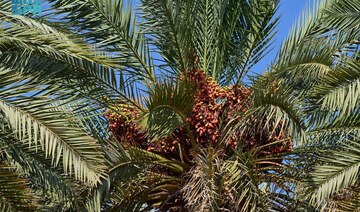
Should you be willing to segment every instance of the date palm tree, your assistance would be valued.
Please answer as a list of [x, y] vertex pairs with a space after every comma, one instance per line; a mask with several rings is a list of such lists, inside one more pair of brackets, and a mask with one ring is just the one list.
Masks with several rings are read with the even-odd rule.
[[326, 210], [355, 211], [359, 206], [359, 131], [360, 69], [358, 59], [360, 1], [338, 0], [317, 1], [305, 11], [284, 42], [275, 60], [262, 75], [254, 76], [253, 67], [266, 55], [276, 34], [278, 0], [142, 0], [134, 10], [131, 1], [115, 0], [46, 0], [46, 10], [39, 16], [10, 15], [11, 1], [3, 0], [0, 4], [0, 144], [1, 149], [0, 182], [0, 205], [3, 211], [150, 211], [311, 211]]

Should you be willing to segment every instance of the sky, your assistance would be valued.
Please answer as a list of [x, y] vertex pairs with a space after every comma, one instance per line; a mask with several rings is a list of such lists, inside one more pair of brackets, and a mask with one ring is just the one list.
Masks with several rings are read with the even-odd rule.
[[278, 12], [280, 16], [281, 14], [280, 21], [278, 27], [279, 32], [275, 36], [275, 41], [272, 47], [273, 47], [272, 51], [268, 54], [256, 65], [252, 68], [252, 72], [259, 73], [263, 73], [275, 58], [278, 51], [283, 41], [287, 36], [293, 24], [298, 18], [302, 10], [306, 8], [313, 0], [280, 0], [280, 6]]

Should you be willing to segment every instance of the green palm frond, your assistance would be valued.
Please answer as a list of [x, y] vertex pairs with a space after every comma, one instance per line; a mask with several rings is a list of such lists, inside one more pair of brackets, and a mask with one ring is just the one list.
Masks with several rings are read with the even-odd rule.
[[83, 93], [87, 90], [86, 95], [88, 95], [102, 104], [110, 100], [105, 100], [106, 97], [110, 98], [111, 102], [118, 102], [120, 101], [131, 102], [135, 107], [142, 108], [135, 96], [133, 95], [135, 88], [129, 89], [124, 81], [123, 76], [116, 68], [122, 68], [114, 63], [114, 58], [108, 57], [101, 52], [93, 51], [92, 47], [71, 34], [65, 34], [50, 26], [25, 17], [14, 17], [1, 11], [0, 15], [5, 21], [13, 24], [12, 27], [6, 29], [0, 32], [2, 36], [0, 48], [2, 61], [4, 66], [42, 79], [55, 78], [59, 78], [66, 81], [61, 85], [67, 85], [76, 92]]
[[149, 99], [146, 101], [146, 105], [149, 112], [145, 114], [144, 120], [142, 120], [144, 126], [149, 132], [151, 137], [155, 140], [163, 138], [170, 135], [175, 129], [186, 123], [186, 118], [189, 117], [192, 111], [194, 102], [193, 97], [194, 96], [192, 87], [188, 82], [184, 81], [180, 81], [175, 83], [166, 83], [155, 85], [155, 87], [150, 95]]
[[222, 1], [205, 0], [201, 1], [196, 1], [194, 21], [195, 25], [198, 30], [193, 31], [195, 53], [199, 58], [199, 66], [217, 81], [227, 85], [234, 79], [238, 81], [244, 77], [251, 67], [259, 61], [267, 51], [274, 35], [278, 19], [274, 17], [277, 9], [278, 1], [263, 1], [259, 0], [249, 1]]
[[260, 90], [254, 92], [254, 109], [249, 111], [247, 116], [255, 115], [258, 119], [263, 120], [267, 120], [264, 126], [265, 130], [271, 123], [274, 130], [280, 127], [280, 130], [283, 131], [293, 138], [295, 142], [294, 145], [302, 144], [306, 144], [305, 131], [305, 123], [303, 123], [304, 118], [300, 108], [298, 107], [301, 103], [302, 100], [297, 97], [289, 90], [283, 90], [281, 87], [275, 88], [280, 85], [276, 85], [274, 87], [264, 91]]
[[310, 129], [308, 135], [312, 137], [312, 139], [322, 142], [325, 140], [331, 143], [335, 143], [351, 136], [358, 138], [359, 134], [359, 122], [360, 118], [357, 112], [359, 108], [360, 98], [358, 90], [359, 84], [359, 68], [357, 62], [352, 59], [348, 61], [343, 62], [343, 66], [339, 66], [327, 74], [315, 85], [311, 91], [309, 101], [311, 104], [308, 109], [309, 119], [308, 125]]
[[278, 1], [264, 1], [260, 0], [246, 1], [225, 1], [203, 0], [196, 1], [156, 0], [149, 1], [143, 0], [140, 7], [144, 12], [143, 17], [148, 21], [144, 23], [144, 31], [153, 37], [154, 43], [159, 50], [163, 58], [171, 68], [177, 71], [185, 70], [194, 62], [214, 79], [223, 84], [229, 84], [235, 79], [244, 77], [251, 67], [259, 61], [267, 51], [275, 33], [275, 29], [278, 18], [274, 18]]
[[308, 184], [309, 194], [310, 194], [309, 198], [312, 204], [320, 207], [330, 199], [338, 192], [348, 187], [354, 185], [358, 181], [360, 164], [359, 149], [360, 145], [356, 142], [359, 140], [347, 140], [338, 148], [341, 148], [341, 151], [330, 151], [320, 157], [318, 160], [320, 164], [315, 166], [314, 170], [311, 174], [312, 178], [310, 180]]
[[221, 33], [220, 24], [223, 15], [225, 17], [225, 11], [222, 13], [221, 9], [224, 10], [225, 5], [223, 1], [201, 0], [195, 2], [195, 10], [196, 14], [194, 22], [197, 30], [193, 32], [194, 36], [194, 46], [196, 54], [199, 58], [199, 65], [203, 71], [211, 74], [215, 80], [216, 73], [212, 73], [216, 68], [214, 62], [221, 58], [217, 55], [224, 54], [220, 49], [221, 43], [216, 43], [223, 41], [219, 39]]
[[152, 201], [153, 205], [159, 204], [163, 204], [167, 199], [171, 198], [175, 191], [176, 193], [180, 187], [181, 180], [178, 178], [160, 174], [148, 172], [145, 176], [141, 174], [137, 177], [128, 182], [124, 183], [120, 182], [115, 185], [115, 190], [110, 197], [115, 204], [110, 208], [110, 211], [140, 211], [145, 209], [149, 210], [154, 206], [150, 205], [145, 206], [147, 201]]
[[360, 132], [359, 117], [357, 117], [352, 120], [347, 120], [344, 122], [336, 122], [338, 121], [331, 122], [329, 118], [330, 123], [325, 126], [318, 127], [310, 130], [305, 134], [307, 135], [309, 140], [311, 139], [313, 143], [320, 143], [327, 146], [328, 145], [332, 145], [340, 142], [345, 139], [349, 137], [358, 137]]
[[275, 75], [275, 78], [280, 78], [284, 79], [286, 84], [300, 90], [303, 92], [311, 89], [313, 85], [319, 82], [319, 80], [333, 70], [335, 65], [340, 63], [338, 59], [346, 55], [352, 55], [358, 51], [357, 49], [359, 34], [352, 30], [350, 34], [342, 31], [336, 26], [329, 28], [326, 21], [324, 22], [325, 11], [330, 8], [337, 1], [315, 1], [314, 7], [304, 11], [301, 17], [293, 27], [288, 37], [283, 44], [279, 52], [278, 57], [273, 66], [271, 75]]
[[[166, 62], [167, 63], [164, 68], [168, 71], [182, 72], [186, 70], [190, 64], [187, 60], [191, 57], [192, 31], [192, 15], [194, 6], [193, 1], [185, 0], [141, 0], [140, 10], [141, 8], [141, 16], [145, 21], [141, 25], [143, 29], [143, 33], [150, 36], [153, 44], [158, 48], [161, 55]], [[172, 69], [170, 71], [168, 65]]]
[[[133, 77], [141, 78], [154, 81], [155, 80], [152, 65], [152, 59], [150, 56], [148, 43], [143, 35], [138, 29], [136, 16], [132, 11], [131, 1], [126, 1], [122, 0], [116, 1], [92, 0], [70, 1], [72, 0], [49, 0], [51, 8], [53, 9], [52, 13], [47, 15], [46, 18], [52, 18], [59, 21], [57, 23], [71, 29], [77, 33], [81, 34], [85, 39], [91, 43], [95, 43], [96, 48], [103, 49], [111, 53], [119, 64], [123, 65], [125, 70]], [[76, 28], [71, 27], [76, 22]], [[62, 17], [60, 20], [56, 18]]]
[[[215, 211], [219, 210], [242, 211], [271, 211], [279, 206], [283, 210], [287, 208], [291, 208], [287, 201], [291, 202], [293, 197], [286, 197], [285, 191], [291, 190], [290, 185], [284, 184], [284, 182], [291, 182], [295, 183], [295, 179], [291, 179], [291, 172], [288, 166], [275, 162], [282, 159], [284, 155], [260, 156], [256, 156], [256, 150], [244, 151], [240, 149], [236, 150], [234, 155], [226, 159], [221, 157], [221, 153], [215, 150], [208, 148], [196, 156], [194, 160], [196, 164], [188, 174], [187, 181], [182, 190], [187, 206], [191, 210]], [[282, 198], [288, 198], [282, 203]]]
[[[277, 177], [275, 181], [269, 180], [271, 173], [275, 176], [276, 172], [282, 168], [272, 165], [276, 168], [271, 169], [271, 167], [259, 169], [258, 165], [267, 163], [272, 164], [276, 164], [270, 160], [272, 159], [260, 158], [262, 157], [257, 158], [255, 155], [256, 150], [245, 152], [239, 149], [235, 151], [234, 156], [223, 162], [222, 168], [224, 171], [226, 191], [230, 192], [229, 193], [230, 202], [236, 211], [269, 211], [273, 208], [281, 205], [274, 192], [275, 199], [271, 197], [272, 192], [277, 191], [277, 192], [281, 191], [281, 188], [277, 187], [272, 191], [270, 187], [272, 182], [281, 182], [281, 177]], [[272, 170], [268, 174], [266, 170]]]
[[324, 76], [317, 86], [315, 86], [313, 93], [317, 100], [322, 104], [321, 106], [323, 110], [334, 111], [338, 111], [340, 116], [351, 116], [355, 110], [359, 109], [360, 99], [360, 66], [357, 61], [349, 61], [344, 63], [343, 67], [339, 67], [330, 73]]
[[[14, 42], [18, 41], [31, 46], [40, 48], [50, 44], [55, 49], [61, 51], [65, 51], [94, 62], [105, 64], [108, 66], [115, 66], [114, 62], [115, 60], [109, 57], [103, 51], [98, 51], [92, 46], [85, 42], [77, 35], [68, 31], [64, 31], [58, 27], [50, 25], [52, 23], [35, 20], [28, 17], [20, 16], [16, 16], [4, 11], [0, 11], [1, 23], [6, 23], [8, 24], [1, 29], [2, 37], [2, 41], [5, 46], [9, 40]], [[6, 54], [6, 51], [2, 52]]]
[[36, 151], [35, 147], [29, 148], [28, 144], [16, 141], [10, 137], [6, 134], [4, 135], [0, 135], [0, 141], [3, 148], [7, 155], [8, 160], [16, 165], [21, 167], [21, 171], [22, 171], [24, 175], [29, 176], [37, 185], [41, 185], [40, 190], [46, 190], [53, 193], [55, 197], [54, 199], [59, 202], [70, 207], [71, 203], [75, 197], [74, 186], [70, 188], [71, 182], [71, 177], [61, 176], [62, 170], [60, 169], [55, 170], [51, 168], [51, 160], [46, 160], [44, 155]]
[[0, 11], [4, 11], [9, 12], [11, 11], [11, 1], [7, 0], [3, 0], [5, 1], [0, 2]]
[[36, 211], [36, 203], [35, 205], [36, 198], [32, 195], [31, 191], [28, 187], [28, 184], [26, 180], [19, 178], [18, 173], [14, 172], [13, 168], [2, 164], [0, 167], [0, 206], [1, 210], [6, 212], [15, 211]]
[[[178, 181], [182, 178], [177, 178], [165, 175], [158, 175], [155, 173], [150, 174], [150, 176], [145, 175], [152, 169], [165, 169], [181, 175], [188, 171], [189, 169], [188, 165], [174, 160], [169, 160], [157, 154], [133, 147], [126, 151], [120, 146], [118, 149], [108, 147], [105, 152], [108, 156], [109, 166], [110, 166], [109, 171], [108, 178], [103, 180], [101, 184], [94, 189], [87, 203], [87, 209], [90, 211], [99, 211], [105, 201], [113, 201], [112, 198], [115, 198], [114, 204], [112, 210], [122, 210], [134, 211], [134, 208], [141, 208], [145, 202], [154, 200], [151, 196], [158, 196], [152, 192], [159, 192], [162, 197], [158, 201], [159, 204], [165, 203], [169, 193], [165, 192], [168, 187], [170, 192], [173, 192], [174, 187], [179, 187]], [[140, 203], [129, 201], [133, 198], [139, 198]], [[135, 189], [139, 189], [142, 191], [148, 193], [144, 194]], [[117, 191], [113, 190], [117, 187]]]
[[294, 45], [291, 53], [286, 53], [286, 55], [291, 54], [286, 59], [282, 58], [274, 67], [274, 71], [270, 73], [270, 76], [275, 75], [274, 79], [281, 79], [285, 81], [284, 84], [290, 86], [295, 89], [299, 89], [300, 91], [304, 91], [304, 88], [310, 89], [313, 84], [315, 83], [325, 75], [331, 71], [331, 66], [334, 52], [336, 47], [335, 48], [330, 44], [331, 38], [327, 38], [306, 42], [298, 45]]
[[76, 179], [83, 181], [92, 185], [96, 184], [104, 174], [105, 165], [104, 164], [104, 157], [101, 151], [100, 145], [76, 124], [76, 117], [69, 114], [65, 111], [60, 111], [53, 100], [42, 97], [27, 97], [22, 95], [32, 91], [36, 91], [37, 86], [36, 81], [17, 74], [12, 74], [3, 69], [0, 73], [2, 77], [0, 81], [0, 108], [2, 112], [2, 116], [8, 121], [9, 125], [14, 131], [17, 139], [22, 140], [30, 145], [35, 145], [35, 148], [44, 151], [46, 158], [51, 158], [53, 165], [57, 166], [60, 162], [61, 157], [63, 160], [63, 166], [66, 173], [74, 174]]
[[[28, 135], [29, 145], [40, 145], [41, 149], [45, 152], [45, 157], [51, 157], [52, 161], [55, 166], [59, 164], [60, 158], [63, 158], [63, 165], [65, 173], [74, 174], [76, 179], [89, 183], [91, 185], [97, 183], [104, 174], [103, 157], [100, 152], [100, 148], [96, 141], [83, 132], [72, 123], [73, 117], [69, 117], [60, 111], [55, 110], [46, 102], [42, 99], [36, 99], [23, 99], [14, 101], [9, 101], [0, 100], [0, 107], [9, 121], [12, 127], [17, 133], [19, 140]], [[24, 100], [28, 103], [31, 102], [31, 107], [24, 104]]]
[[251, 69], [255, 65], [269, 52], [273, 41], [273, 39], [277, 32], [277, 26], [279, 19], [276, 14], [280, 1], [276, 0], [275, 1], [257, 0], [252, 1], [244, 1], [247, 3], [241, 2], [246, 6], [241, 6], [241, 13], [243, 17], [240, 17], [236, 24], [234, 33], [233, 34], [233, 39], [231, 42], [235, 44], [230, 50], [232, 55], [229, 62], [225, 64], [231, 69], [238, 69], [236, 74], [238, 82], [244, 78]]
[[[332, 38], [327, 36], [322, 36], [327, 30], [319, 30], [319, 19], [322, 17], [320, 12], [326, 5], [324, 1], [315, 1], [313, 9], [310, 7], [304, 11], [298, 21], [293, 26], [287, 38], [283, 43], [279, 51], [276, 59], [270, 70], [272, 70], [267, 77], [277, 79], [277, 80], [281, 79], [285, 81], [284, 84], [290, 87], [304, 91], [304, 88], [309, 89], [320, 78], [331, 70], [332, 58], [339, 47], [332, 43]], [[318, 39], [314, 39], [317, 35]]]
[[275, 32], [276, 23], [278, 19], [274, 18], [278, 3], [278, 1], [264, 1], [260, 0], [246, 1], [224, 1], [202, 0], [195, 2], [194, 23], [197, 30], [193, 30], [193, 42], [195, 53], [199, 58], [199, 66], [217, 81], [223, 84], [229, 84], [235, 79], [238, 83], [251, 68], [255, 64], [260, 60], [267, 51]]
[[326, 5], [326, 1], [316, 0], [312, 8], [309, 4], [308, 9], [304, 10], [297, 22], [293, 26], [288, 36], [283, 43], [279, 52], [277, 60], [282, 63], [289, 61], [292, 57], [292, 52], [297, 51], [295, 47], [305, 41], [310, 35], [310, 37], [315, 34], [321, 34], [325, 31], [318, 31], [319, 27], [319, 19], [323, 16], [320, 12]]
[[324, 15], [323, 21], [325, 21], [327, 27], [333, 28], [341, 30], [341, 31], [346, 30], [346, 31], [357, 28], [360, 24], [359, 18], [360, 16], [360, 4], [358, 1], [340, 0], [333, 0], [335, 1], [330, 1], [330, 5], [325, 8], [322, 12]]
[[137, 176], [140, 172], [145, 170], [142, 166], [147, 163], [143, 162], [139, 162], [135, 157], [132, 162], [132, 158], [129, 152], [125, 151], [121, 145], [117, 146], [112, 144], [117, 141], [111, 140], [108, 142], [109, 146], [105, 147], [105, 154], [108, 164], [109, 168], [109, 172], [107, 178], [103, 179], [97, 186], [91, 190], [91, 193], [87, 200], [85, 204], [87, 210], [93, 212], [100, 211], [104, 203], [109, 200], [110, 193], [113, 189], [114, 185], [113, 185], [116, 181], [121, 180], [122, 182], [126, 182]]
[[[31, 187], [38, 196], [41, 196], [41, 200], [39, 200], [39, 204], [42, 204], [41, 209], [44, 210], [48, 207], [57, 207], [59, 204], [63, 208], [69, 209], [80, 204], [76, 201], [81, 198], [78, 193], [82, 190], [86, 190], [86, 186], [73, 181], [73, 177], [62, 174], [64, 173], [62, 168], [53, 166], [51, 159], [46, 159], [44, 152], [37, 150], [35, 146], [29, 146], [27, 141], [23, 142], [15, 139], [12, 132], [6, 127], [1, 131], [0, 129], [0, 143], [5, 155], [5, 160], [7, 160], [9, 164], [13, 164], [17, 169], [16, 171], [31, 180]], [[49, 200], [53, 204], [47, 205], [47, 204]]]

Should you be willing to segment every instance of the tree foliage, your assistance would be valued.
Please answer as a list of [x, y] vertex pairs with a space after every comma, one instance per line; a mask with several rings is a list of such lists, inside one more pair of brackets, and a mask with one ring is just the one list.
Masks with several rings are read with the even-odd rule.
[[143, 0], [134, 7], [131, 0], [46, 0], [47, 8], [41, 16], [10, 14], [11, 4], [9, 0], [2, 0], [0, 4], [0, 206], [3, 211], [148, 211], [152, 209], [162, 211], [359, 211], [360, 68], [358, 55], [360, 2], [352, 0], [318, 0], [301, 14], [271, 65], [263, 74], [252, 77], [251, 70], [270, 50], [280, 19], [277, 15], [279, 0]]

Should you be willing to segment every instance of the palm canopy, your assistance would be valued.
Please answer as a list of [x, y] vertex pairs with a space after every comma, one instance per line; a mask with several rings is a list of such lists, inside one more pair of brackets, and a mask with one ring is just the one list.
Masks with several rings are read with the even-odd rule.
[[155, 209], [162, 211], [305, 211], [330, 210], [353, 211], [358, 208], [359, 132], [360, 69], [358, 63], [359, 20], [360, 2], [348, 0], [316, 1], [315, 6], [304, 12], [284, 43], [269, 70], [255, 79], [251, 85], [245, 85], [244, 80], [253, 66], [267, 53], [274, 37], [279, 19], [276, 15], [279, 0], [142, 0], [136, 10], [132, 8], [131, 1], [79, 0], [48, 0], [49, 9], [40, 16], [19, 16], [10, 14], [10, 1], [1, 1], [0, 6], [1, 27], [0, 32], [0, 135], [2, 168], [0, 174], [0, 206], [5, 210], [88, 210], [141, 211]]

